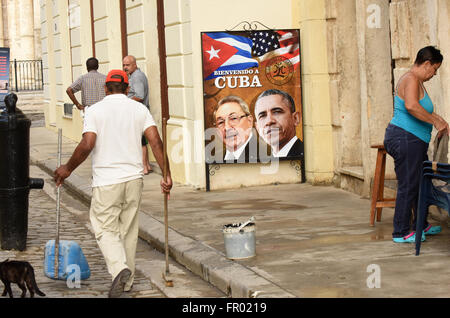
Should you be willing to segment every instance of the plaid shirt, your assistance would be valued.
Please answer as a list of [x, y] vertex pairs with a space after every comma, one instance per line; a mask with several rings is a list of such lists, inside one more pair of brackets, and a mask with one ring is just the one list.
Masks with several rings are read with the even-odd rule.
[[75, 93], [81, 90], [81, 97], [83, 106], [89, 106], [101, 100], [105, 97], [105, 93], [104, 88], [106, 77], [105, 75], [100, 73], [95, 70], [91, 70], [90, 72], [81, 76], [70, 86]]

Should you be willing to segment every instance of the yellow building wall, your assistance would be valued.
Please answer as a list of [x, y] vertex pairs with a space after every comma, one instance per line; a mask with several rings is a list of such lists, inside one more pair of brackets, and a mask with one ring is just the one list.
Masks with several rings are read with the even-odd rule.
[[[149, 88], [149, 97], [150, 111], [159, 128], [160, 136], [162, 127], [161, 110], [160, 75], [159, 56], [157, 20], [157, 8], [155, 0], [126, 0], [126, 7], [127, 33], [128, 54], [135, 56], [139, 69], [144, 72], [147, 76]], [[149, 157], [151, 161], [155, 161], [149, 146]]]
[[56, 103], [56, 95], [54, 87], [55, 83], [54, 76], [54, 61], [52, 51], [54, 53], [52, 35], [52, 18], [53, 16], [51, 3], [48, 1], [42, 1], [40, 6], [41, 26], [41, 38], [42, 50], [43, 70], [44, 92], [44, 108], [45, 124], [47, 129], [51, 129], [54, 128], [53, 123], [56, 123], [56, 112], [54, 106]]
[[[62, 128], [64, 136], [77, 141], [81, 140], [82, 124], [82, 113], [74, 105], [71, 116], [65, 116], [63, 107], [64, 103], [72, 103], [66, 93], [66, 88], [81, 75], [87, 73], [85, 61], [93, 55], [90, 4], [90, 0], [79, 0], [61, 1], [43, 0], [41, 4], [41, 26], [44, 30], [41, 35], [44, 66], [44, 89], [46, 126], [50, 129]], [[156, 16], [156, 1], [146, 0], [126, 1], [128, 38], [128, 51], [130, 55], [136, 55], [138, 67], [148, 75], [149, 80], [151, 112], [157, 122], [160, 123], [160, 106], [159, 63], [157, 41]], [[95, 0], [93, 4], [95, 41], [95, 50], [96, 56], [99, 61], [99, 72], [106, 74], [110, 69], [122, 69], [122, 56], [119, 0]], [[78, 100], [81, 100], [81, 91], [75, 94]]]
[[302, 71], [304, 115], [306, 177], [308, 181], [315, 184], [322, 183], [331, 183], [334, 173], [334, 155], [332, 135], [331, 112], [329, 85], [330, 80], [328, 71], [325, 0], [308, 0], [298, 1], [292, 0], [292, 17], [294, 25], [300, 28], [301, 37]]
[[[204, 156], [203, 89], [201, 39], [200, 32], [228, 30], [243, 21], [258, 21], [271, 28], [278, 29], [301, 28], [301, 49], [306, 175], [307, 181], [314, 183], [330, 183], [333, 176], [333, 154], [331, 136], [331, 116], [328, 87], [329, 83], [326, 51], [325, 8], [323, 0], [288, 0], [266, 1], [262, 6], [260, 0], [230, 0], [226, 1], [212, 0], [164, 0], [169, 105], [170, 117], [168, 124], [168, 151], [174, 181], [204, 189], [206, 182]], [[74, 107], [72, 117], [64, 117], [63, 104], [71, 102], [64, 90], [78, 77], [86, 72], [85, 60], [92, 55], [91, 21], [89, 0], [52, 1], [42, 0], [41, 5], [41, 22], [44, 66], [46, 126], [51, 129], [62, 128], [65, 136], [77, 141], [81, 139], [82, 121], [81, 113]], [[160, 79], [156, 0], [126, 0], [128, 54], [136, 56], [138, 66], [148, 76], [150, 93], [150, 111], [161, 128], [161, 112]], [[106, 74], [109, 70], [122, 67], [119, 0], [94, 0], [95, 51], [100, 63], [99, 71]], [[301, 176], [298, 172], [298, 167], [287, 162], [281, 162], [278, 173], [270, 176], [259, 173], [262, 165], [254, 164], [221, 166], [211, 180], [211, 189], [215, 189], [285, 182], [301, 182]]]
[[[72, 117], [64, 115], [64, 103], [72, 103], [65, 92], [68, 86], [80, 75], [85, 71], [84, 61], [91, 56], [90, 31], [90, 18], [89, 1], [84, 0], [57, 1], [45, 0], [40, 2], [41, 15], [41, 34], [44, 80], [44, 104], [45, 124], [48, 129], [56, 130], [61, 127], [65, 136], [75, 140], [81, 140], [82, 122], [81, 112], [74, 106]], [[81, 95], [77, 92], [76, 97], [81, 100]], [[75, 18], [73, 12], [78, 12]]]
[[[171, 119], [169, 123], [175, 133], [171, 136], [170, 145], [185, 145], [192, 149], [188, 153], [184, 152], [184, 160], [171, 160], [171, 167], [176, 171], [175, 180], [202, 188], [206, 186], [206, 181], [204, 160], [203, 109], [202, 55], [200, 33], [208, 31], [220, 31], [230, 29], [242, 21], [258, 21], [271, 28], [278, 29], [301, 28], [301, 48], [304, 118], [306, 177], [310, 183], [331, 183], [333, 176], [333, 154], [331, 124], [331, 110], [329, 98], [329, 80], [327, 66], [325, 6], [324, 1], [292, 0], [268, 1], [263, 6], [259, 0], [240, 1], [236, 0], [223, 1], [215, 0], [171, 0], [165, 2], [166, 24], [167, 63], [170, 111]], [[232, 165], [222, 165], [210, 175], [211, 189], [215, 189], [285, 182], [292, 183], [301, 181], [301, 176], [289, 162], [282, 162], [276, 175], [260, 174], [260, 164]], [[201, 161], [199, 157], [197, 151], [201, 151]]]

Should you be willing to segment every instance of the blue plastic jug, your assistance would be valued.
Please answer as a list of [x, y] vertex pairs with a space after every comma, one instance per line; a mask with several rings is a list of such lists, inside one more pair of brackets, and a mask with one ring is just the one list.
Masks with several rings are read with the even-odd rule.
[[[84, 280], [90, 278], [90, 271], [89, 266], [80, 246], [75, 242], [73, 241], [59, 240], [58, 275], [58, 280], [66, 280], [71, 275], [80, 275], [78, 279]], [[44, 269], [44, 274], [50, 278], [55, 279], [55, 240], [49, 240], [45, 246]]]

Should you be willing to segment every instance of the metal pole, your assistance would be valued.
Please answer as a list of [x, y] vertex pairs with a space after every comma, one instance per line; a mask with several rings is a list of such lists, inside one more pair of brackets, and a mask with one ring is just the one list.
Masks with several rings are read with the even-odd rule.
[[17, 61], [18, 60], [14, 59], [14, 63], [15, 79], [15, 88], [16, 92], [20, 91], [18, 89], [18, 85], [17, 70]]
[[42, 60], [40, 60], [40, 64], [41, 72], [40, 76], [41, 80], [41, 89], [44, 89], [44, 85], [43, 72], [43, 64]]
[[[164, 209], [165, 231], [165, 255], [166, 267], [165, 271], [168, 276], [169, 272], [169, 259], [168, 236], [168, 194], [164, 192]], [[164, 181], [167, 182], [167, 168], [168, 164], [167, 155], [167, 144], [166, 135], [167, 119], [163, 118], [162, 132], [163, 136], [163, 154], [164, 158], [163, 175]]]
[[25, 89], [24, 88], [24, 63], [21, 61], [19, 61], [18, 66], [21, 69], [17, 72], [19, 72], [19, 85], [21, 90]]
[[[57, 189], [57, 201], [56, 214], [57, 218], [56, 223], [56, 235], [55, 244], [54, 265], [55, 271], [54, 276], [56, 280], [58, 278], [59, 270], [59, 234], [60, 212], [60, 187], [62, 186], [58, 186]], [[60, 127], [58, 130], [58, 150], [57, 166], [58, 168], [61, 164], [61, 159], [62, 137], [62, 130]]]
[[31, 62], [27, 61], [26, 63], [25, 61], [26, 67], [27, 65], [26, 69], [25, 84], [26, 90], [31, 90], [30, 80], [31, 76]]
[[36, 90], [36, 62], [34, 59], [31, 63], [32, 80], [31, 86], [32, 84], [32, 90]]
[[21, 61], [19, 61], [18, 66], [21, 69], [17, 72], [19, 72], [19, 85], [22, 91], [24, 88], [24, 63]]

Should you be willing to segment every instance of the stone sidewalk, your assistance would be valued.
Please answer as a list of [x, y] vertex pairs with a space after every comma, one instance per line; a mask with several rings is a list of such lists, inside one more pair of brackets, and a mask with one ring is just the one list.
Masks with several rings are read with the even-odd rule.
[[[423, 242], [421, 256], [414, 256], [414, 244], [394, 244], [391, 237], [393, 209], [384, 209], [381, 222], [374, 227], [369, 226], [369, 215], [370, 201], [334, 187], [314, 186], [306, 183], [264, 186], [207, 192], [178, 184], [174, 186], [169, 203], [169, 243], [172, 258], [228, 295], [234, 297], [439, 297], [448, 297], [450, 278], [450, 232], [447, 226], [447, 216], [433, 213], [432, 224], [442, 224], [443, 232]], [[164, 242], [163, 200], [159, 187], [160, 174], [154, 173], [144, 177], [144, 190], [140, 216], [140, 236], [161, 250]], [[226, 259], [222, 229], [222, 225], [246, 221], [251, 215], [256, 217], [256, 257], [237, 261]], [[50, 172], [56, 168], [57, 133], [44, 128], [31, 128], [31, 161]], [[66, 181], [66, 186], [86, 200], [90, 200], [91, 193], [90, 184], [91, 173], [90, 160], [86, 160]], [[77, 144], [63, 137], [63, 162], [67, 161]], [[371, 282], [374, 277], [381, 282], [380, 288], [375, 288]]]
[[[28, 261], [34, 268], [37, 283], [40, 290], [45, 293], [47, 298], [103, 298], [108, 297], [108, 293], [111, 282], [111, 277], [108, 273], [103, 257], [92, 234], [77, 217], [63, 208], [61, 209], [60, 240], [74, 240], [79, 243], [88, 262], [91, 273], [90, 279], [81, 281], [79, 288], [75, 285], [68, 286], [66, 281], [51, 279], [44, 275], [44, 257], [45, 245], [49, 239], [53, 239], [56, 231], [55, 223], [56, 215], [55, 201], [48, 197], [43, 190], [31, 190], [29, 197], [27, 249], [24, 251], [8, 250], [0, 250], [0, 261], [7, 259]], [[157, 298], [166, 297], [163, 293], [153, 286], [142, 271], [137, 270], [132, 291], [123, 294], [123, 298]], [[137, 254], [137, 262], [141, 263], [145, 261], [142, 256], [146, 248], [140, 245]], [[11, 284], [14, 298], [20, 298], [21, 291], [16, 284]], [[35, 294], [36, 299], [41, 297]], [[30, 296], [28, 291], [26, 297]]]
[[[46, 298], [102, 298], [107, 297], [112, 278], [108, 273], [104, 259], [94, 237], [88, 216], [89, 212], [89, 206], [85, 204], [65, 188], [61, 189], [60, 239], [75, 241], [80, 245], [87, 259], [91, 272], [90, 278], [81, 282], [80, 288], [69, 287], [65, 281], [50, 279], [44, 275], [44, 253], [46, 241], [55, 239], [56, 231], [56, 188], [50, 176], [38, 167], [31, 165], [30, 170], [30, 176], [44, 179], [44, 189], [31, 189], [29, 198], [27, 247], [25, 251], [5, 250], [0, 250], [0, 262], [8, 258], [12, 260], [25, 260], [31, 263], [35, 270], [36, 279], [41, 290], [46, 294]], [[136, 257], [136, 275], [132, 291], [128, 293], [124, 293], [121, 298], [172, 298], [211, 297], [222, 298], [224, 294], [195, 275], [191, 273], [182, 266], [169, 259], [170, 271], [172, 277], [176, 282], [173, 287], [167, 287], [162, 277], [165, 266], [164, 254], [158, 252], [146, 242], [141, 239], [138, 242]], [[15, 297], [20, 297], [21, 291], [15, 284], [11, 284]]]

